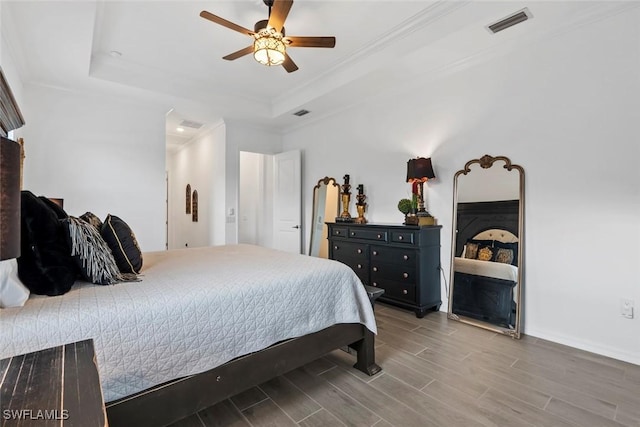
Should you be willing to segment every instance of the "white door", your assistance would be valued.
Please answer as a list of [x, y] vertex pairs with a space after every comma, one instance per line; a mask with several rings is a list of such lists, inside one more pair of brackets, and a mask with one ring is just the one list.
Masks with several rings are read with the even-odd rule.
[[274, 248], [293, 253], [301, 254], [301, 153], [297, 150], [276, 154], [274, 158]]

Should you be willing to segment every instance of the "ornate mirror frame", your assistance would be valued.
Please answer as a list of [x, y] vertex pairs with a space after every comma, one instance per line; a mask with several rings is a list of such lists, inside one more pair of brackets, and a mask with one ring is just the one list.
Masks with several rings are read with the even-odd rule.
[[[496, 332], [519, 339], [521, 335], [522, 325], [522, 300], [524, 260], [524, 217], [525, 195], [525, 181], [524, 170], [521, 166], [511, 163], [510, 159], [504, 156], [496, 156], [485, 155], [478, 159], [474, 159], [467, 162], [462, 170], [457, 171], [454, 176], [453, 191], [453, 205], [452, 234], [450, 269], [450, 277], [448, 307], [448, 318]], [[517, 171], [519, 175], [519, 193], [517, 226], [518, 230], [517, 283], [514, 299], [516, 303], [515, 324], [513, 329], [453, 313], [454, 278], [455, 274], [454, 264], [456, 256], [456, 245], [458, 229], [458, 178], [471, 172], [470, 165], [479, 164], [482, 169], [489, 169], [497, 162], [504, 162], [503, 168], [509, 171]]]
[[[326, 232], [322, 231], [327, 230], [326, 221], [332, 222], [339, 214], [340, 187], [334, 178], [325, 176], [324, 178], [320, 179], [313, 189], [313, 199], [311, 219], [311, 229], [309, 245], [309, 256], [321, 256], [322, 252], [321, 248], [324, 241], [327, 246], [327, 258], [328, 256], [328, 242], [326, 239]], [[336, 209], [334, 217], [325, 218], [326, 208], [326, 202], [329, 196], [329, 189], [335, 189], [335, 197]], [[324, 195], [325, 199], [320, 204], [321, 188], [326, 187]], [[322, 210], [318, 211], [321, 206]]]

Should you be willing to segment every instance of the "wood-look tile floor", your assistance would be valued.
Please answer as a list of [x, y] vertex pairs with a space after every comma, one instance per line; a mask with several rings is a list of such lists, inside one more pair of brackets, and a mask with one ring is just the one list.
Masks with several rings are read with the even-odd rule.
[[447, 319], [445, 312], [431, 313], [419, 320], [410, 312], [377, 303], [375, 310], [379, 331], [376, 343], [378, 364], [383, 368], [383, 372], [371, 378], [353, 368], [354, 356], [338, 350], [299, 369], [260, 385], [176, 423], [173, 427], [248, 426], [399, 426], [515, 426], [580, 426], [640, 426], [640, 366], [627, 363], [528, 336], [517, 340]]

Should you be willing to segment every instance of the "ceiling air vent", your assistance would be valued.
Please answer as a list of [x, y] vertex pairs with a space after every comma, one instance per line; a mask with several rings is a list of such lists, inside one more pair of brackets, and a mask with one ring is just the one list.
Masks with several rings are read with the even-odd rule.
[[487, 26], [486, 28], [493, 33], [496, 33], [503, 30], [532, 18], [530, 11], [526, 8]]
[[203, 124], [196, 122], [187, 120], [183, 120], [180, 124], [180, 126], [185, 127], [193, 128], [194, 129], [198, 129], [202, 127], [204, 125]]
[[303, 116], [311, 112], [305, 109], [302, 109], [298, 111], [292, 114], [295, 115], [299, 117]]

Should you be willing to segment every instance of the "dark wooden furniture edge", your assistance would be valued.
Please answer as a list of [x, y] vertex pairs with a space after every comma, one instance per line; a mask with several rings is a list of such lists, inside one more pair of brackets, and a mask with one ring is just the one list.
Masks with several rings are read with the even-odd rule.
[[107, 426], [106, 416], [92, 339], [45, 349], [0, 360], [0, 426], [100, 426]]
[[338, 324], [315, 333], [282, 342], [257, 352], [233, 360], [206, 372], [172, 381], [119, 400], [107, 403], [106, 408], [110, 426], [165, 426], [228, 398], [249, 388], [304, 365], [340, 347], [349, 346], [357, 351], [357, 362], [354, 367], [369, 375], [377, 374], [382, 369], [375, 363], [374, 334], [361, 324]]

